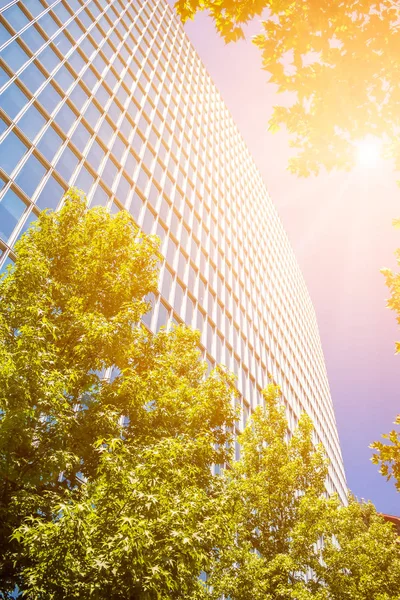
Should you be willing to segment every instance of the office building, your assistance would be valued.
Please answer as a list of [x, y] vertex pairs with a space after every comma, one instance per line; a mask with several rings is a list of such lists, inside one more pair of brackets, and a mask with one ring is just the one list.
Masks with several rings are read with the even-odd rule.
[[328, 491], [336, 490], [344, 500], [346, 487], [339, 442], [314, 310], [291, 247], [260, 175], [224, 103], [166, 0], [0, 0], [1, 138], [0, 169], [0, 269], [12, 261], [14, 244], [42, 208], [56, 209], [64, 191], [72, 184], [86, 191], [90, 205], [105, 205], [113, 212], [126, 208], [145, 232], [159, 235], [165, 260], [160, 272], [159, 295], [145, 321], [153, 331], [173, 320], [185, 322], [201, 330], [202, 351], [210, 364], [223, 363], [236, 374], [243, 408], [242, 427], [253, 407], [261, 402], [261, 390], [268, 382], [268, 372], [281, 385], [291, 428], [295, 426], [303, 409], [314, 419], [316, 440], [323, 442], [331, 462]]

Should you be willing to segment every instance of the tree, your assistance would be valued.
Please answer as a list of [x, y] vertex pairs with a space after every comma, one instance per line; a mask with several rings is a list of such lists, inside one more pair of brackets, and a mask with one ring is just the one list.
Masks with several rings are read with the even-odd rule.
[[327, 468], [322, 447], [315, 448], [312, 441], [313, 428], [309, 418], [303, 415], [295, 432], [290, 437], [283, 407], [278, 403], [279, 390], [271, 384], [265, 393], [265, 410], [257, 408], [240, 438], [242, 457], [227, 474], [227, 494], [230, 499], [233, 526], [210, 575], [211, 597], [216, 600], [224, 596], [236, 600], [346, 600], [386, 600], [400, 598], [400, 550], [396, 534], [391, 525], [384, 522], [371, 503], [360, 504], [350, 496], [348, 507], [341, 506], [336, 496], [328, 498], [323, 494]]
[[[389, 441], [389, 443], [383, 442], [380, 440], [372, 443], [371, 448], [377, 451], [372, 457], [372, 462], [375, 464], [380, 465], [380, 473], [388, 479], [389, 481], [392, 477], [395, 481], [395, 485], [398, 491], [400, 491], [400, 430], [393, 429], [388, 433], [382, 435], [382, 438]], [[395, 425], [400, 425], [400, 413], [396, 418], [394, 422]]]
[[227, 43], [244, 37], [244, 25], [256, 17], [262, 16], [262, 32], [252, 40], [262, 53], [262, 67], [269, 75], [269, 81], [275, 84], [279, 93], [286, 93], [282, 104], [275, 107], [269, 123], [272, 132], [285, 124], [291, 137], [291, 145], [297, 149], [297, 155], [289, 161], [289, 170], [303, 176], [318, 172], [321, 167], [351, 169], [355, 159], [354, 144], [369, 135], [378, 136], [386, 143], [387, 154], [395, 159], [396, 169], [400, 168], [399, 134], [400, 126], [400, 83], [397, 75], [400, 68], [399, 18], [400, 6], [393, 0], [256, 0], [252, 3], [245, 0], [176, 0], [175, 7], [183, 22], [194, 17], [198, 11], [207, 10], [214, 21], [216, 29]]
[[234, 416], [231, 408], [232, 380], [221, 369], [206, 377], [206, 367], [199, 357], [197, 334], [182, 327], [152, 335], [139, 323], [148, 306], [143, 297], [156, 290], [158, 253], [156, 240], [141, 234], [126, 211], [112, 217], [102, 208], [87, 210], [85, 200], [77, 191], [70, 191], [59, 213], [43, 212], [16, 246], [17, 262], [0, 281], [0, 536], [0, 597], [11, 598], [16, 586], [28, 598], [149, 598], [196, 597], [190, 593], [200, 588], [198, 577], [213, 555], [222, 526], [212, 509], [219, 503], [218, 484], [211, 476], [211, 464], [226, 461]]
[[[233, 432], [237, 415], [232, 408], [233, 378], [219, 367], [207, 375], [207, 365], [199, 358], [199, 334], [181, 326], [151, 335], [139, 321], [148, 306], [142, 298], [157, 287], [157, 241], [139, 233], [126, 211], [112, 217], [102, 208], [86, 210], [85, 200], [77, 191], [69, 193], [59, 213], [43, 213], [16, 247], [17, 262], [0, 281], [0, 491], [1, 496], [0, 595], [9, 599], [19, 593], [28, 599], [215, 600], [223, 595], [234, 600], [347, 600], [392, 600], [400, 597], [400, 547], [391, 525], [383, 522], [371, 504], [360, 505], [352, 499], [348, 507], [341, 507], [336, 497], [327, 498], [323, 489], [328, 468], [322, 447], [314, 447], [312, 421], [304, 415], [291, 436], [276, 386], [270, 385], [264, 395], [265, 406], [256, 409], [240, 439], [243, 454], [237, 463], [233, 462]], [[213, 472], [213, 465], [223, 465], [221, 476]]]
[[153, 369], [146, 367], [146, 376], [125, 372], [117, 394], [124, 392], [125, 413], [129, 415], [130, 421], [119, 438], [97, 441], [96, 446], [100, 456], [97, 471], [91, 479], [81, 485], [79, 495], [72, 493], [61, 502], [54, 498], [52, 519], [37, 516], [28, 520], [16, 530], [14, 536], [22, 546], [28, 564], [22, 574], [29, 598], [162, 599], [172, 598], [187, 599], [201, 597], [203, 586], [199, 578], [202, 571], [209, 569], [226, 526], [225, 521], [224, 500], [220, 478], [212, 474], [212, 463], [226, 459], [224, 445], [230, 437], [221, 427], [230, 424], [230, 394], [224, 378], [215, 373], [204, 379], [204, 365], [187, 350], [198, 342], [197, 335], [179, 328], [173, 335], [163, 332], [157, 336], [157, 365]]
[[[400, 431], [393, 429], [388, 433], [381, 436], [389, 442], [376, 441], [371, 444], [371, 448], [377, 451], [372, 457], [372, 462], [380, 466], [380, 473], [388, 479], [394, 478], [397, 490], [400, 491]], [[393, 273], [392, 270], [386, 268], [381, 270], [385, 277], [386, 284], [390, 291], [390, 297], [387, 303], [387, 307], [394, 311], [397, 315], [397, 321], [400, 325], [400, 273]], [[400, 265], [400, 248], [396, 252], [397, 263]], [[400, 227], [400, 219], [395, 219], [393, 225], [398, 228]], [[400, 351], [400, 342], [396, 342], [395, 346], [397, 355]], [[400, 413], [395, 420], [394, 425], [400, 425]]]

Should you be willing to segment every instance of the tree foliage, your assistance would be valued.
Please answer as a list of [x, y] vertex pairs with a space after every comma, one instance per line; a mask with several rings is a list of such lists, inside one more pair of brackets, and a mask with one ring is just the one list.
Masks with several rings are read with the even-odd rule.
[[242, 458], [227, 475], [227, 488], [231, 503], [232, 529], [210, 576], [212, 600], [218, 600], [223, 594], [233, 600], [344, 600], [348, 598], [359, 600], [386, 600], [400, 598], [400, 550], [396, 534], [391, 525], [384, 522], [371, 503], [360, 504], [350, 496], [348, 507], [341, 506], [336, 496], [328, 498], [323, 494], [327, 468], [322, 447], [315, 448], [312, 442], [312, 423], [305, 414], [301, 418], [297, 429], [291, 437], [288, 432], [284, 409], [278, 402], [279, 390], [271, 385], [265, 392], [265, 410], [260, 408], [256, 410], [241, 438]]
[[[169, 333], [163, 331], [151, 336], [140, 323], [140, 317], [150, 306], [142, 299], [157, 287], [157, 241], [140, 233], [126, 211], [111, 217], [102, 207], [86, 211], [85, 200], [76, 192], [70, 192], [59, 213], [43, 213], [16, 247], [17, 261], [0, 282], [0, 536], [0, 594], [10, 598], [16, 584], [28, 598], [144, 598], [173, 597], [178, 588], [190, 594], [199, 587], [198, 576], [211, 557], [222, 527], [212, 519], [216, 493], [211, 475], [211, 464], [224, 462], [233, 424], [230, 378], [220, 370], [206, 377], [206, 368], [199, 356], [197, 334], [180, 327]], [[113, 369], [113, 377], [105, 378], [106, 369]]]
[[[322, 447], [314, 447], [312, 421], [303, 415], [296, 430], [290, 434], [278, 388], [272, 384], [264, 393], [264, 406], [257, 408], [240, 437], [241, 459], [233, 462], [233, 433], [237, 416], [232, 407], [233, 378], [220, 367], [208, 374], [198, 350], [199, 334], [181, 326], [152, 335], [139, 322], [148, 305], [142, 299], [157, 287], [157, 241], [141, 234], [125, 211], [111, 217], [103, 208], [86, 210], [85, 199], [72, 190], [58, 213], [43, 213], [16, 247], [17, 261], [0, 281], [0, 598], [13, 598], [19, 593], [31, 600], [91, 599], [96, 600], [217, 600], [222, 596], [237, 600], [386, 600], [400, 598], [400, 548], [393, 528], [378, 516], [373, 506], [351, 500], [348, 507], [342, 507], [335, 496], [328, 498], [324, 491], [328, 467]], [[220, 475], [213, 465], [223, 465]]]
[[[400, 429], [392, 429], [390, 432], [382, 436], [385, 441], [380, 440], [372, 443], [370, 447], [376, 451], [372, 456], [372, 460], [374, 464], [380, 465], [380, 473], [388, 479], [394, 479], [397, 490], [400, 491]], [[381, 270], [385, 277], [386, 284], [390, 291], [390, 297], [387, 302], [387, 307], [394, 311], [397, 316], [397, 321], [400, 325], [400, 273], [395, 273], [391, 270], [386, 268]], [[395, 252], [397, 262], [400, 266], [400, 248]], [[400, 342], [395, 343], [396, 354], [400, 353]], [[393, 224], [396, 228], [400, 228], [400, 220], [396, 219]], [[400, 413], [396, 418], [394, 424], [400, 426]]]
[[284, 124], [291, 137], [291, 145], [297, 149], [297, 155], [289, 161], [289, 170], [303, 176], [318, 172], [322, 165], [329, 170], [334, 167], [350, 169], [354, 162], [354, 143], [369, 135], [378, 136], [386, 142], [388, 155], [394, 157], [397, 169], [400, 168], [399, 134], [400, 128], [400, 82], [398, 76], [400, 68], [400, 52], [399, 31], [400, 5], [392, 0], [254, 0], [177, 0], [175, 7], [182, 20], [193, 18], [198, 11], [205, 10], [211, 15], [217, 31], [227, 43], [244, 37], [244, 26], [255, 17], [262, 17], [261, 33], [252, 39], [262, 54], [262, 67], [269, 75], [269, 81], [277, 85], [278, 92], [286, 93], [282, 104], [275, 107], [269, 125], [273, 132]]

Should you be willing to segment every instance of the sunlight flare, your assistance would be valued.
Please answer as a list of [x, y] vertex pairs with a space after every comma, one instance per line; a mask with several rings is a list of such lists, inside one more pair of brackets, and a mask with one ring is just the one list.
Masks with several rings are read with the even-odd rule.
[[377, 138], [373, 137], [368, 137], [361, 140], [355, 144], [355, 152], [357, 164], [363, 167], [373, 168], [377, 165], [380, 160], [382, 156], [382, 145], [381, 141]]

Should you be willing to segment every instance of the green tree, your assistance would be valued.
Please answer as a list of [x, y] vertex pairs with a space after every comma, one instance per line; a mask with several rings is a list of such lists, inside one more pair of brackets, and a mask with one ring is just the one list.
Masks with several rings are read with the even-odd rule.
[[[231, 409], [232, 381], [221, 369], [206, 377], [206, 367], [199, 357], [197, 333], [181, 328], [151, 336], [139, 321], [149, 307], [143, 298], [157, 287], [157, 241], [141, 234], [126, 211], [112, 217], [102, 208], [87, 210], [85, 200], [77, 191], [71, 191], [59, 213], [44, 212], [16, 246], [17, 262], [0, 281], [0, 597], [11, 597], [16, 585], [29, 598], [175, 598], [180, 588], [184, 598], [200, 587], [198, 576], [211, 559], [224, 524], [218, 522], [218, 484], [211, 474], [211, 464], [226, 462], [234, 416]], [[112, 377], [103, 376], [113, 369]]]
[[[294, 434], [290, 438], [284, 407], [279, 404], [279, 389], [271, 384], [264, 394], [265, 410], [260, 407], [256, 409], [239, 440], [241, 444], [241, 458], [227, 475], [227, 486], [231, 500], [234, 525], [231, 542], [224, 547], [220, 561], [216, 564], [210, 579], [216, 600], [224, 594], [233, 600], [281, 598], [292, 598], [291, 591], [304, 588], [304, 573], [309, 565], [306, 560], [318, 560], [318, 555], [308, 550], [318, 538], [316, 517], [325, 501], [321, 498], [327, 473], [327, 464], [321, 447], [314, 449], [311, 437], [312, 425], [309, 417], [303, 415]], [[294, 535], [297, 527], [302, 527], [305, 540], [299, 543], [305, 547], [302, 554]]]
[[59, 598], [134, 599], [146, 600], [174, 598], [190, 599], [203, 596], [203, 585], [198, 576], [210, 569], [227, 526], [221, 478], [212, 474], [212, 463], [226, 459], [224, 445], [231, 437], [222, 430], [222, 426], [231, 425], [230, 393], [226, 378], [215, 373], [204, 379], [204, 365], [188, 351], [199, 339], [192, 333], [179, 328], [174, 334], [160, 333], [157, 338], [159, 365], [154, 369], [146, 367], [146, 376], [124, 373], [124, 378], [136, 380], [121, 382], [121, 387], [128, 386], [125, 413], [130, 414], [132, 426], [128, 425], [119, 438], [98, 441], [99, 465], [95, 475], [61, 503], [55, 497], [51, 519], [44, 519], [40, 516], [27, 520], [13, 535], [23, 547], [22, 554], [27, 558], [27, 567], [21, 572], [28, 598]]
[[329, 170], [334, 167], [350, 169], [354, 162], [354, 143], [370, 135], [378, 136], [386, 142], [388, 156], [395, 157], [396, 169], [400, 168], [399, 134], [400, 124], [400, 82], [398, 76], [400, 61], [399, 23], [400, 5], [392, 0], [257, 0], [250, 2], [246, 0], [176, 0], [175, 7], [183, 22], [194, 17], [198, 11], [206, 10], [214, 21], [217, 32], [228, 42], [244, 38], [244, 25], [256, 17], [262, 17], [262, 31], [252, 39], [262, 54], [262, 67], [269, 75], [269, 81], [277, 85], [278, 92], [285, 93], [284, 101], [274, 108], [269, 127], [273, 132], [284, 124], [290, 135], [291, 145], [298, 150], [296, 156], [290, 160], [289, 167], [291, 171], [304, 176], [318, 172], [322, 165]]
[[[394, 479], [396, 488], [400, 492], [400, 429], [393, 429], [388, 433], [382, 435], [382, 438], [389, 441], [388, 442], [380, 440], [376, 441], [371, 444], [371, 448], [376, 451], [372, 457], [372, 462], [375, 464], [380, 465], [380, 473], [388, 479], [386, 480]], [[400, 413], [396, 418], [394, 422], [395, 425], [400, 425]]]
[[265, 410], [258, 407], [240, 438], [242, 457], [227, 474], [227, 494], [231, 506], [232, 522], [224, 545], [210, 575], [211, 597], [216, 600], [223, 595], [234, 600], [346, 600], [386, 600], [400, 598], [400, 550], [396, 534], [391, 525], [384, 522], [371, 503], [360, 504], [350, 497], [348, 506], [342, 507], [335, 495], [328, 499], [324, 493], [327, 466], [322, 447], [314, 447], [312, 440], [313, 427], [309, 418], [303, 415], [295, 432], [289, 435], [284, 408], [278, 402], [279, 390], [271, 385], [265, 392]]
[[[237, 416], [232, 408], [233, 378], [219, 368], [209, 373], [198, 352], [199, 335], [183, 326], [151, 335], [139, 321], [149, 305], [142, 299], [157, 287], [157, 241], [141, 234], [125, 211], [112, 217], [103, 208], [86, 210], [85, 199], [77, 192], [69, 192], [59, 213], [43, 213], [16, 247], [17, 262], [0, 281], [0, 524], [0, 598], [14, 598], [16, 589], [32, 600], [73, 598], [151, 600], [215, 600], [223, 595], [234, 600], [392, 600], [400, 597], [400, 548], [391, 524], [384, 523], [371, 504], [359, 504], [351, 499], [348, 507], [341, 507], [336, 497], [327, 498], [323, 490], [328, 468], [322, 447], [314, 447], [312, 422], [304, 415], [291, 436], [276, 386], [271, 385], [264, 394], [265, 407], [256, 409], [240, 439], [243, 454], [237, 463], [232, 462], [232, 434]], [[213, 475], [212, 465], [223, 465], [222, 475]]]
[[384, 521], [371, 502], [361, 503], [350, 497], [349, 507], [339, 508], [326, 516], [326, 532], [323, 537], [324, 545], [321, 554], [322, 560], [315, 569], [319, 598], [330, 600], [400, 600], [400, 556], [399, 539], [393, 525]]
[[[393, 478], [398, 491], [400, 491], [400, 430], [392, 429], [390, 432], [382, 436], [385, 441], [380, 440], [372, 443], [371, 448], [376, 451], [372, 457], [372, 462], [380, 466], [380, 473], [389, 480]], [[394, 311], [397, 316], [397, 321], [400, 325], [400, 273], [395, 273], [391, 270], [386, 268], [381, 270], [385, 277], [386, 284], [390, 291], [390, 297], [387, 302], [387, 307]], [[400, 248], [395, 253], [398, 265], [400, 265]], [[396, 354], [400, 353], [400, 342], [395, 343]], [[393, 223], [396, 228], [400, 228], [400, 220], [396, 219]], [[400, 425], [400, 413], [395, 420], [394, 425]]]

